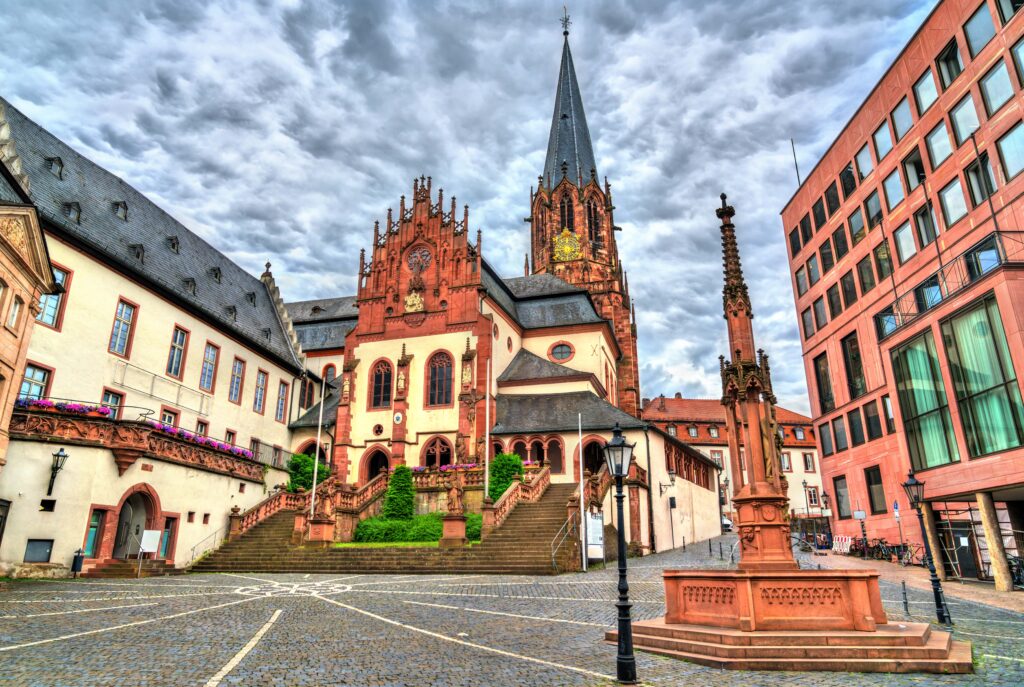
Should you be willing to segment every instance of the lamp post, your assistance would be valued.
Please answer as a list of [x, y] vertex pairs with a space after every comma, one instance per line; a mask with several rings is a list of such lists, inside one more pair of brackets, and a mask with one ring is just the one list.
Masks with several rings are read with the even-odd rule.
[[47, 495], [48, 496], [52, 495], [52, 491], [57, 474], [62, 470], [69, 456], [69, 455], [62, 446], [60, 449], [52, 454], [51, 472], [48, 486]]
[[916, 479], [912, 468], [908, 474], [908, 480], [902, 485], [910, 503], [916, 511], [918, 518], [924, 545], [925, 560], [930, 574], [930, 579], [936, 607], [937, 618], [939, 622], [948, 625], [952, 624], [948, 609], [937, 573], [925, 527], [922, 509], [924, 483]]
[[612, 440], [605, 445], [604, 454], [610, 474], [615, 478], [618, 522], [618, 586], [619, 598], [616, 604], [618, 611], [618, 631], [617, 682], [624, 684], [633, 684], [637, 683], [636, 672], [636, 664], [634, 656], [630, 613], [631, 605], [628, 596], [625, 532], [624, 528], [624, 506], [623, 479], [628, 471], [634, 445], [625, 443], [619, 424], [615, 423]]
[[[808, 482], [804, 479], [802, 483], [805, 499], [805, 507], [808, 519], [812, 518], [809, 504]], [[814, 540], [813, 547], [817, 551], [817, 541], [816, 520], [812, 520], [813, 542]]]
[[[720, 502], [720, 516], [724, 516], [723, 510], [729, 505], [729, 487], [730, 481], [727, 475], [725, 478], [721, 480], [721, 496], [719, 500]], [[731, 514], [731, 507], [728, 512]], [[719, 478], [721, 473], [719, 469]]]

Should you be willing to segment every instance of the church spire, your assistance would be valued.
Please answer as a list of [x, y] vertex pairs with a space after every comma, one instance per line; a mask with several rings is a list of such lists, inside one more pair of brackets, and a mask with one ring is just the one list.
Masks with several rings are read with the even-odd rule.
[[544, 170], [544, 178], [551, 187], [557, 186], [565, 176], [575, 184], [582, 178], [585, 183], [596, 175], [596, 164], [568, 40], [569, 17], [566, 13], [561, 20], [563, 28], [564, 41], [554, 109]]
[[734, 357], [734, 362], [742, 360], [747, 361], [754, 361], [754, 344], [752, 324], [753, 313], [748, 291], [742, 271], [735, 231], [732, 219], [735, 214], [734, 207], [727, 205], [727, 195], [723, 192], [720, 197], [722, 204], [715, 212], [721, 223], [721, 235], [724, 279], [723, 294], [723, 304], [724, 316], [728, 323], [728, 329], [730, 352]]

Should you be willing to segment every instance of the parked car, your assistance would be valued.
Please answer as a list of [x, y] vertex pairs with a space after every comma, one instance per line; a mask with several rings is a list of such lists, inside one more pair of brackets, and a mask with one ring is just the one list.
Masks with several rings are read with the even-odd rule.
[[727, 516], [723, 516], [721, 521], [722, 531], [725, 532], [731, 532], [733, 529], [733, 523]]

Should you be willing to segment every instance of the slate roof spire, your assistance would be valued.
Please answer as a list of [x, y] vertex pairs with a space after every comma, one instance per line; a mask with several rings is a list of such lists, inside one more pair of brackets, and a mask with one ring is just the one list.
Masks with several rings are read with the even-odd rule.
[[592, 178], [592, 171], [596, 177], [596, 164], [579, 88], [568, 41], [568, 27], [570, 23], [566, 13], [562, 19], [564, 41], [552, 122], [544, 170], [544, 177], [552, 187], [560, 183], [564, 175], [575, 184]]

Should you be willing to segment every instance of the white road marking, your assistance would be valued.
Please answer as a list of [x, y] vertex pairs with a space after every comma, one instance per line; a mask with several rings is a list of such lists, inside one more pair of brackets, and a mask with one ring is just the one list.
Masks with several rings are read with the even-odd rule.
[[177, 613], [150, 619], [142, 620], [109, 627], [86, 631], [40, 640], [19, 644], [0, 647], [0, 652], [4, 652], [86, 636], [157, 622], [163, 620], [168, 620], [248, 602], [256, 600], [261, 597], [253, 597], [207, 607]]
[[[476, 594], [472, 593], [462, 594], [439, 591], [422, 591], [392, 590], [365, 590], [353, 588], [348, 593], [393, 594], [403, 594], [437, 596], [473, 597], [490, 598], [499, 598], [517, 601], [552, 600], [565, 601], [577, 601], [607, 603], [614, 603], [616, 599], [598, 598], [560, 597], [548, 596], [511, 597], [498, 594]], [[663, 605], [663, 601], [644, 601], [631, 599], [632, 605], [643, 604], [650, 604]], [[328, 594], [341, 593], [343, 592], [331, 592]]]
[[1012, 661], [1020, 662], [1024, 662], [1024, 659], [999, 655], [991, 654], [983, 654], [982, 656], [986, 658], [993, 658]]
[[280, 584], [279, 582], [262, 578], [238, 574], [228, 573], [218, 573], [218, 574], [252, 580], [259, 581], [266, 584], [272, 584], [276, 585]]
[[279, 609], [275, 610], [268, 622], [263, 625], [242, 649], [207, 682], [204, 687], [218, 687], [225, 676], [233, 670], [258, 643], [277, 620], [283, 611]]
[[325, 580], [314, 582], [317, 584], [325, 584], [337, 581], [361, 577], [364, 575], [358, 574], [340, 577], [332, 578]]
[[364, 615], [380, 621], [442, 640], [496, 654], [558, 669], [566, 670], [607, 680], [615, 680], [614, 676], [604, 674], [573, 666], [553, 662], [475, 643], [452, 637], [392, 620], [365, 610], [320, 596], [322, 600], [335, 605]]
[[955, 635], [966, 635], [990, 638], [1002, 639], [1015, 640], [1020, 640], [1020, 637], [1007, 636], [999, 635], [993, 635], [969, 632], [959, 630], [955, 630]]
[[486, 614], [550, 622], [602, 627], [609, 627], [604, 624], [555, 618], [541, 617], [494, 611], [462, 607], [450, 605], [411, 601], [403, 601], [403, 603], [425, 606], [458, 610]]
[[85, 599], [81, 598], [69, 599], [50, 599], [22, 600], [0, 601], [0, 605], [7, 604], [50, 603], [76, 603], [102, 601], [122, 601], [128, 599], [158, 599], [195, 597], [217, 595], [235, 594], [235, 590], [226, 592], [216, 592], [162, 595], [142, 595], [144, 596], [133, 595], [129, 597], [116, 597], [94, 598]]
[[158, 605], [156, 602], [96, 608], [81, 609], [69, 611], [57, 612], [50, 612], [22, 615], [5, 615], [0, 617], [4, 619], [25, 618], [29, 618], [58, 615], [67, 614], [73, 614], [102, 611]]
[[304, 577], [304, 579], [308, 579], [310, 576], [310, 574], [305, 574]]
[[[353, 585], [364, 586], [391, 584], [399, 580], [384, 580], [386, 581], [381, 581], [361, 583], [353, 583]], [[416, 579], [415, 581], [422, 583], [448, 581], [452, 579], [451, 575], [442, 578], [426, 579]], [[459, 579], [465, 579], [481, 577], [487, 577], [488, 575], [479, 574], [477, 575], [471, 575], [462, 577]]]

